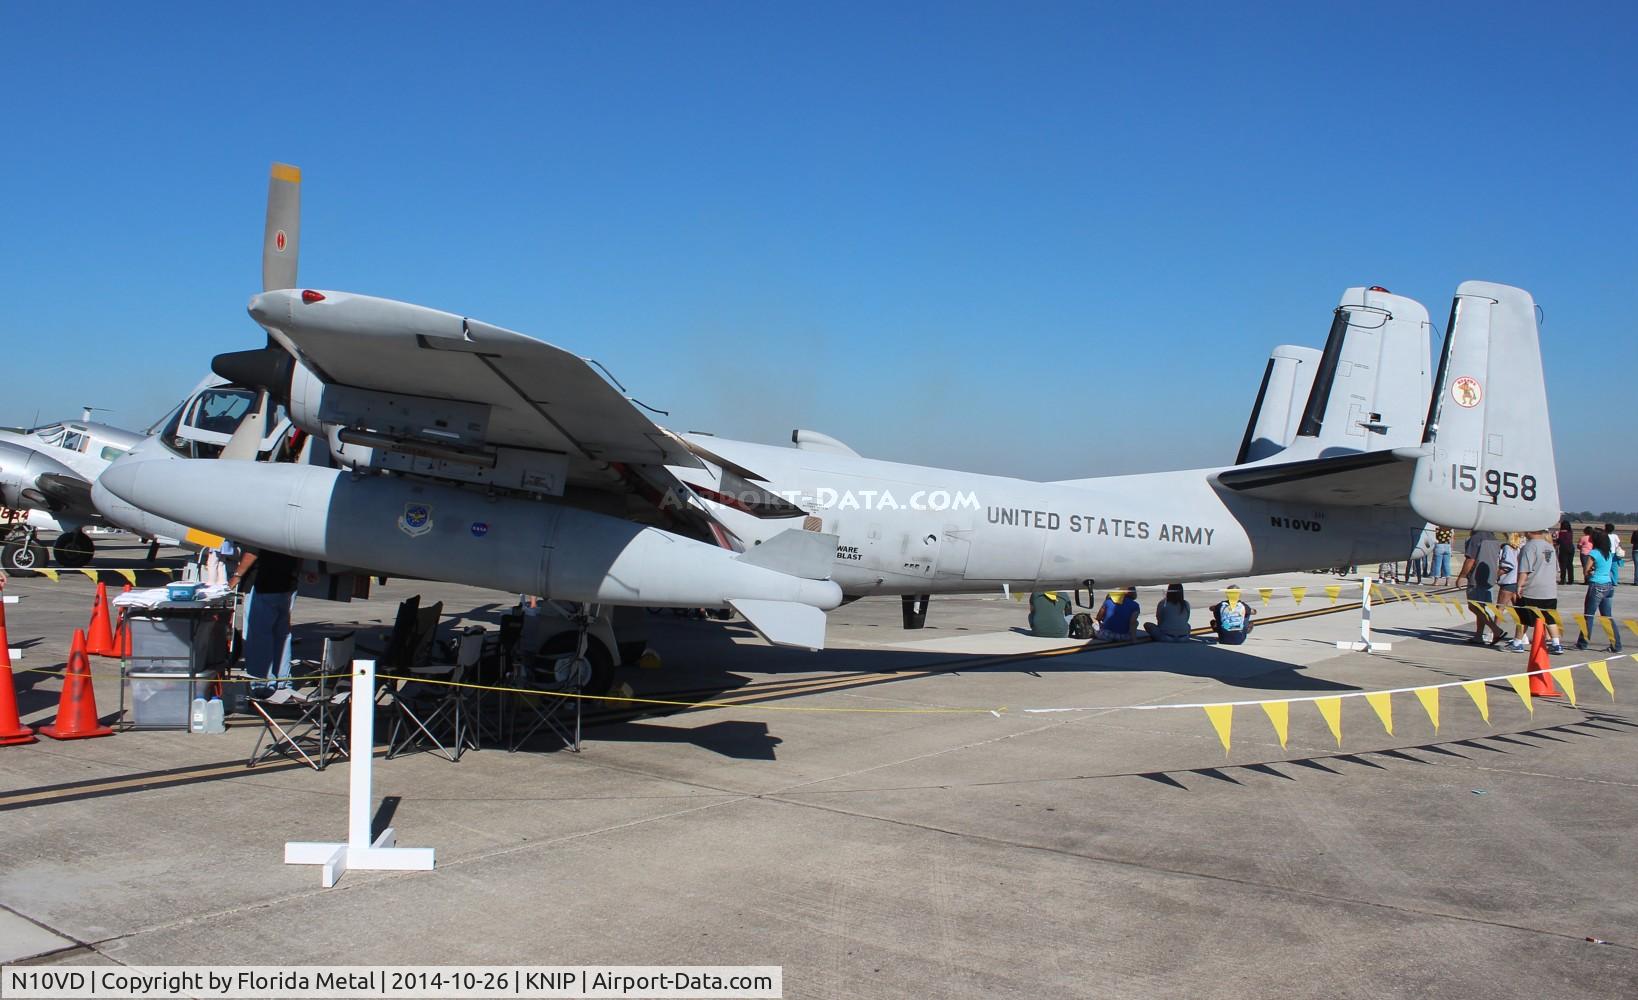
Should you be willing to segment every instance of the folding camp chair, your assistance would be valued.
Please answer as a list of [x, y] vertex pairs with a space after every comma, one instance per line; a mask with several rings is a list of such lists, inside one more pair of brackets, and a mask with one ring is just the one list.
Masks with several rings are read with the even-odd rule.
[[348, 756], [347, 739], [343, 729], [350, 689], [345, 678], [350, 672], [354, 649], [354, 633], [326, 638], [315, 682], [312, 686], [279, 689], [268, 697], [248, 699], [251, 712], [263, 721], [263, 730], [246, 765], [252, 767], [275, 756], [302, 763], [321, 771], [331, 759]]
[[471, 688], [463, 686], [474, 673], [482, 652], [484, 629], [480, 626], [469, 626], [457, 639], [451, 664], [430, 663], [408, 667], [412, 680], [399, 684], [393, 693], [394, 716], [387, 758], [423, 749], [457, 763], [465, 749], [478, 747]]
[[[580, 748], [582, 701], [580, 695], [591, 678], [592, 668], [586, 657], [587, 633], [581, 631], [576, 649], [566, 652], [519, 659], [507, 679], [511, 703], [509, 752], [515, 752], [543, 727], [558, 736], [569, 751], [578, 752]], [[528, 727], [519, 732], [519, 716]]]

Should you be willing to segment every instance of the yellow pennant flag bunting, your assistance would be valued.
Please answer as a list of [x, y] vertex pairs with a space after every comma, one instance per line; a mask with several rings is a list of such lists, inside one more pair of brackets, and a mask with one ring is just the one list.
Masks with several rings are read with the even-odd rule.
[[127, 569], [114, 570], [135, 588], [136, 583], [136, 575], [135, 570]]
[[1388, 735], [1393, 735], [1391, 696], [1388, 692], [1374, 692], [1365, 694], [1366, 699], [1381, 721]]
[[1225, 592], [1227, 601], [1231, 605], [1239, 600], [1241, 591], [1236, 587], [1230, 587]]
[[1424, 708], [1436, 733], [1439, 731], [1439, 688], [1435, 687], [1415, 688], [1414, 693]]
[[40, 568], [35, 571], [49, 579], [53, 582], [59, 582], [59, 571], [48, 568]]
[[1228, 704], [1204, 706], [1204, 710], [1212, 724], [1227, 754], [1230, 749], [1233, 706]]
[[[1300, 607], [1308, 588], [1294, 586], [1289, 589], [1296, 605]], [[1635, 633], [1638, 633], [1638, 625], [1631, 621], [1627, 623], [1634, 628]]]
[[1272, 588], [1262, 587], [1264, 588], [1258, 588], [1258, 592], [1264, 607], [1268, 607], [1274, 592]]
[[1545, 608], [1540, 609], [1549, 619], [1553, 624], [1562, 627], [1563, 621], [1561, 615], [1555, 609]]
[[1561, 687], [1572, 706], [1576, 706], [1576, 697], [1571, 667], [1551, 668], [1548, 672]]
[[1333, 696], [1315, 699], [1314, 704], [1326, 722], [1336, 741], [1339, 749], [1342, 745], [1341, 724], [1341, 701], [1340, 697]]
[[1603, 627], [1612, 647], [1618, 640], [1613, 618], [1604, 617], [1600, 616], [1599, 620]]
[[1482, 681], [1463, 682], [1462, 687], [1469, 695], [1479, 710], [1482, 720], [1488, 723], [1488, 701], [1487, 688]]
[[1626, 619], [1625, 623], [1634, 634], [1636, 636], [1638, 636], [1638, 620], [1632, 619]]
[[1587, 667], [1597, 678], [1614, 701], [1614, 695], [1613, 686], [1609, 675], [1607, 661], [1591, 661]]
[[1588, 623], [1585, 614], [1580, 613], [1576, 613], [1572, 616], [1576, 622], [1582, 636], [1589, 636]]
[[1533, 705], [1529, 688], [1528, 674], [1514, 674], [1506, 678], [1519, 696], [1528, 710], [1533, 716]]
[[1283, 750], [1287, 746], [1289, 723], [1289, 702], [1284, 701], [1262, 702], [1261, 707], [1269, 719], [1279, 739], [1280, 744]]
[[1330, 598], [1333, 605], [1337, 602], [1342, 588], [1338, 585], [1328, 585], [1323, 588]]

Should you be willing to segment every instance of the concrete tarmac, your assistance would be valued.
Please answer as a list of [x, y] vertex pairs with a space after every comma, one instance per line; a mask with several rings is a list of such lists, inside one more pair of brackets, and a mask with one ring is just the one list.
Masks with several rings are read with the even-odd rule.
[[[1258, 608], [1257, 586], [1309, 588], [1301, 606], [1280, 589], [1245, 647], [1142, 644], [1094, 649], [1021, 635], [1028, 609], [998, 594], [934, 599], [926, 630], [903, 631], [897, 598], [867, 599], [831, 613], [827, 652], [770, 649], [741, 624], [652, 617], [663, 669], [620, 672], [639, 692], [740, 704], [590, 725], [581, 754], [541, 738], [519, 753], [484, 748], [452, 763], [425, 753], [376, 762], [375, 781], [403, 845], [437, 848], [433, 873], [351, 873], [325, 891], [314, 868], [281, 864], [284, 842], [344, 838], [348, 768], [243, 767], [260, 727], [238, 718], [224, 736], [152, 731], [0, 749], [0, 960], [50, 963], [783, 965], [786, 997], [1547, 997], [1638, 996], [1638, 712], [1638, 660], [1612, 660], [1613, 702], [1587, 670], [1574, 671], [1579, 705], [1536, 699], [1532, 715], [1505, 682], [1488, 685], [1489, 723], [1459, 687], [1443, 691], [1438, 732], [1411, 694], [1394, 695], [1391, 736], [1362, 698], [1344, 699], [1341, 749], [1312, 704], [1293, 705], [1284, 749], [1261, 708], [1236, 708], [1228, 754], [1201, 709], [1140, 710], [1129, 707], [1348, 693], [1487, 677], [1524, 669], [1525, 656], [1464, 644], [1471, 627], [1429, 601], [1380, 604], [1372, 620], [1391, 652], [1337, 652], [1360, 629], [1357, 610], [1331, 611], [1325, 585], [1342, 583], [1341, 606], [1357, 600], [1358, 586], [1321, 574], [1238, 581]], [[71, 629], [85, 625], [94, 586], [80, 574], [12, 579], [7, 616], [25, 722], [50, 721], [61, 682], [32, 668], [61, 669]], [[298, 656], [317, 656], [320, 636], [341, 626], [385, 631], [402, 597], [442, 600], [447, 621], [492, 625], [514, 596], [449, 585], [393, 581], [360, 603], [298, 602]], [[97, 703], [106, 717], [118, 704], [118, 661], [95, 660]], [[99, 566], [139, 566], [142, 549], [104, 541]], [[1638, 619], [1638, 588], [1621, 588], [1616, 617]], [[1217, 588], [1189, 587], [1198, 625]], [[1565, 611], [1579, 610], [1582, 587], [1561, 588]], [[1569, 651], [1555, 666], [1603, 657]], [[1146, 620], [1159, 593], [1141, 592]], [[1090, 710], [1035, 715], [1040, 706]]]

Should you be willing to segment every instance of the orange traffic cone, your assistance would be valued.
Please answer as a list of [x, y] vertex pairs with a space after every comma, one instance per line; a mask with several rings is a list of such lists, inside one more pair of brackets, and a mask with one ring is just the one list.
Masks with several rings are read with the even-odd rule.
[[105, 656], [117, 655], [110, 624], [109, 608], [105, 584], [99, 581], [97, 587], [96, 596], [92, 616], [87, 630], [85, 652], [92, 655]]
[[25, 744], [37, 742], [32, 729], [21, 724], [16, 702], [4, 611], [4, 604], [0, 601], [0, 746]]
[[1545, 647], [1546, 625], [1539, 617], [1534, 625], [1528, 663], [1530, 690], [1532, 697], [1561, 697], [1549, 671], [1551, 661]]
[[[129, 607], [121, 607], [118, 614], [118, 623], [114, 634], [115, 655], [123, 659], [129, 659], [132, 654], [132, 641], [129, 617], [130, 613]], [[128, 583], [122, 587], [122, 593], [128, 593], [133, 587]]]
[[77, 629], [74, 634], [57, 715], [54, 723], [39, 728], [39, 733], [57, 740], [80, 739], [111, 735], [113, 731], [99, 723], [83, 631]]

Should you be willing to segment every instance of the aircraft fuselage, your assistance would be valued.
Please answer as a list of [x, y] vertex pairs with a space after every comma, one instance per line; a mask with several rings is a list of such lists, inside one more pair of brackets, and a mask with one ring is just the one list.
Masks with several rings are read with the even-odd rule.
[[[1403, 559], [1412, 547], [1424, 522], [1408, 509], [1278, 503], [1223, 493], [1209, 485], [1212, 468], [1044, 483], [702, 436], [690, 438], [706, 449], [757, 474], [768, 490], [807, 512], [806, 518], [759, 518], [724, 504], [710, 503], [712, 513], [751, 546], [796, 526], [838, 535], [833, 578], [848, 596], [989, 591], [1001, 587], [1071, 587], [1091, 578], [1103, 585], [1150, 585]], [[673, 467], [683, 481], [718, 490], [708, 471]]]

